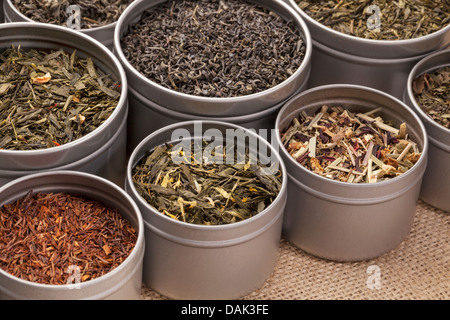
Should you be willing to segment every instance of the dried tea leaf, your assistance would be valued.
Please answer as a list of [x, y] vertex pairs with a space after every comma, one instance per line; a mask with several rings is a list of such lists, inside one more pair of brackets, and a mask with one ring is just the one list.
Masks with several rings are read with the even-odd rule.
[[[137, 191], [148, 203], [162, 213], [174, 219], [189, 223], [211, 225], [227, 224], [240, 221], [253, 216], [271, 204], [281, 189], [281, 173], [263, 175], [261, 169], [263, 165], [251, 163], [247, 150], [245, 162], [241, 164], [236, 162], [225, 165], [226, 161], [212, 161], [205, 159], [201, 162], [195, 160], [195, 155], [187, 162], [174, 161], [173, 155], [178, 155], [181, 151], [177, 145], [163, 145], [155, 148], [138, 163], [133, 169], [132, 178]], [[226, 159], [226, 149], [222, 148], [213, 148], [217, 154]], [[201, 147], [203, 151], [211, 146], [204, 140]], [[191, 146], [191, 154], [195, 154], [194, 142]], [[237, 152], [233, 154], [237, 157]]]

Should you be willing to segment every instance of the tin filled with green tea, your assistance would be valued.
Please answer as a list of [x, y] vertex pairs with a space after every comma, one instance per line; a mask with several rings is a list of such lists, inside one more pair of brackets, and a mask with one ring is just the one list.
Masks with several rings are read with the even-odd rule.
[[429, 159], [420, 195], [421, 199], [429, 204], [446, 212], [450, 212], [450, 199], [448, 196], [448, 186], [450, 182], [450, 170], [448, 166], [450, 159], [450, 49], [447, 48], [425, 57], [417, 63], [411, 71], [408, 80], [407, 87], [405, 91], [404, 101], [416, 112], [423, 122], [426, 128], [430, 143], [429, 154]]
[[287, 177], [284, 166], [275, 148], [254, 131], [232, 124], [216, 121], [188, 121], [167, 126], [151, 134], [136, 147], [129, 160], [125, 188], [140, 208], [145, 226], [146, 252], [144, 256], [144, 283], [149, 287], [168, 297], [176, 299], [224, 299], [239, 298], [258, 288], [272, 272], [277, 257], [284, 211], [287, 200], [286, 187]]
[[76, 280], [80, 283], [101, 277], [117, 267], [128, 257], [136, 244], [137, 234], [129, 222], [120, 215], [116, 208], [111, 208], [98, 201], [75, 194], [63, 192], [52, 193], [34, 192], [30, 190], [25, 196], [12, 203], [6, 204], [0, 207], [0, 267], [7, 272], [21, 279], [38, 283], [58, 285], [71, 284], [75, 273], [80, 276]]
[[181, 93], [207, 97], [234, 97], [252, 94], [267, 90], [283, 82], [299, 68], [304, 56], [305, 44], [298, 29], [292, 21], [288, 21], [266, 7], [251, 2], [240, 0], [212, 1], [206, 0], [185, 0], [181, 1], [168, 1], [143, 12], [140, 20], [131, 27], [128, 33], [122, 36], [121, 45], [125, 56], [134, 68], [153, 82]]
[[281, 140], [289, 153], [296, 161], [313, 172], [327, 178], [342, 182], [355, 183], [373, 183], [397, 177], [406, 172], [419, 160], [421, 153], [417, 144], [408, 137], [407, 126], [404, 122], [397, 127], [392, 125], [376, 114], [381, 108], [374, 109], [367, 112], [350, 111], [340, 105], [331, 107], [324, 105], [313, 114], [301, 113], [298, 118], [294, 118], [291, 125], [286, 131], [281, 133]]
[[375, 40], [400, 40], [417, 38], [431, 34], [444, 28], [450, 23], [450, 6], [444, 1], [437, 0], [425, 1], [410, 0], [390, 1], [369, 1], [365, 0], [347, 1], [339, 1], [317, 0], [311, 1], [295, 0], [299, 8], [312, 18], [325, 26], [334, 30], [348, 35]]
[[154, 1], [135, 0], [118, 21], [115, 34], [114, 51], [121, 61], [127, 73], [130, 85], [130, 120], [129, 145], [133, 148], [152, 131], [177, 122], [199, 120], [223, 121], [254, 129], [271, 128], [277, 111], [290, 96], [305, 89], [309, 74], [312, 49], [310, 35], [305, 23], [293, 9], [282, 1], [227, 0], [223, 1], [194, 0], [174, 1]]
[[0, 299], [27, 300], [70, 300], [139, 299], [141, 294], [143, 258], [144, 252], [143, 222], [138, 208], [122, 188], [111, 182], [95, 175], [75, 171], [55, 170], [47, 172], [34, 173], [16, 179], [0, 187]]
[[[136, 166], [133, 171], [133, 182], [140, 195], [151, 205], [156, 208], [163, 214], [177, 220], [190, 223], [208, 225], [219, 225], [237, 222], [250, 218], [266, 209], [276, 198], [281, 188], [281, 171], [268, 175], [263, 175], [264, 168], [257, 160], [253, 163], [247, 149], [243, 155], [237, 155], [237, 151], [229, 149], [224, 146], [213, 147], [212, 143], [204, 141], [192, 142], [190, 150], [183, 150], [179, 144], [167, 144], [157, 147]], [[201, 157], [208, 148], [211, 153], [211, 158]], [[190, 153], [190, 157], [186, 156], [186, 152]], [[194, 146], [195, 142], [201, 145]], [[233, 154], [230, 158], [229, 153]]]
[[310, 30], [314, 44], [314, 59], [310, 79], [309, 88], [327, 84], [344, 83], [368, 86], [388, 93], [401, 100], [406, 86], [406, 82], [410, 71], [419, 60], [425, 56], [448, 46], [450, 42], [450, 19], [448, 2], [436, 0], [426, 1], [407, 0], [393, 1], [376, 1], [358, 0], [354, 1], [298, 0], [287, 0], [290, 4], [305, 20]]
[[450, 129], [450, 66], [445, 66], [423, 74], [415, 78], [412, 87], [414, 91], [414, 96], [417, 102], [431, 119], [445, 128]]

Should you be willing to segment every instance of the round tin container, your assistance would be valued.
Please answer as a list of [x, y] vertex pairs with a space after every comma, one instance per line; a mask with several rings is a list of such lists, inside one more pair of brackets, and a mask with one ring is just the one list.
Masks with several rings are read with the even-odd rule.
[[[407, 124], [409, 137], [417, 143], [422, 155], [416, 164], [405, 173], [390, 180], [367, 184], [346, 183], [322, 177], [297, 163], [284, 147], [280, 147], [280, 153], [288, 171], [288, 203], [286, 207], [283, 228], [283, 233], [288, 240], [301, 249], [316, 256], [337, 261], [355, 261], [375, 258], [395, 248], [409, 233], [415, 213], [423, 175], [426, 167], [428, 150], [428, 141], [425, 129], [419, 118], [405, 104], [389, 95], [375, 89], [353, 85], [327, 85], [308, 90], [294, 97], [281, 109], [276, 121], [276, 130], [283, 131], [302, 110], [310, 114], [324, 105], [331, 106], [341, 106], [350, 110], [365, 112], [381, 107], [380, 116], [386, 120], [393, 120], [396, 127], [403, 121]], [[279, 134], [276, 142], [282, 146]]]
[[366, 39], [341, 33], [325, 26], [312, 18], [301, 9], [294, 0], [285, 0], [301, 15], [310, 30], [313, 44], [313, 58], [311, 64], [311, 74], [309, 78], [309, 88], [326, 84], [343, 83], [362, 85], [372, 87], [388, 93], [402, 100], [409, 73], [416, 63], [427, 54], [446, 47], [450, 44], [450, 25], [429, 35], [414, 39], [400, 40], [378, 40]]
[[430, 55], [418, 62], [409, 75], [405, 92], [404, 99], [405, 103], [411, 107], [418, 115], [425, 126], [428, 135], [429, 143], [429, 152], [427, 169], [424, 176], [420, 198], [435, 207], [450, 212], [450, 199], [449, 195], [450, 177], [450, 130], [436, 122], [424, 112], [415, 99], [412, 85], [415, 78], [424, 73], [430, 72], [441, 67], [450, 66], [450, 49], [437, 52]]
[[[129, 160], [125, 189], [135, 201], [140, 209], [144, 219], [146, 244], [143, 277], [145, 284], [165, 296], [175, 299], [234, 299], [244, 296], [262, 285], [272, 272], [277, 259], [284, 209], [286, 204], [287, 178], [284, 165], [275, 149], [268, 142], [252, 131], [236, 125], [213, 121], [190, 121], [167, 126], [151, 134], [138, 145]], [[227, 141], [226, 131], [243, 129], [245, 135], [257, 142], [259, 150], [269, 150], [274, 158], [272, 163], [278, 163], [283, 174], [281, 191], [271, 205], [257, 215], [242, 221], [225, 225], [199, 225], [186, 223], [167, 217], [148, 204], [138, 193], [132, 181], [132, 171], [136, 164], [153, 148], [165, 143], [178, 142], [181, 138], [173, 138], [174, 130], [183, 130], [192, 138], [206, 138], [207, 132], [214, 129], [224, 135], [219, 141]], [[250, 152], [256, 151], [256, 145], [250, 144]]]
[[73, 193], [91, 198], [118, 210], [123, 217], [129, 221], [138, 234], [136, 245], [128, 257], [117, 267], [99, 278], [84, 282], [61, 285], [53, 285], [36, 283], [17, 278], [0, 268], [0, 299], [27, 300], [65, 300], [84, 299], [88, 300], [113, 299], [119, 300], [140, 299], [142, 282], [142, 266], [144, 251], [144, 234], [143, 221], [138, 208], [129, 195], [116, 185], [105, 179], [90, 174], [72, 171], [55, 171], [57, 172], [39, 173], [19, 178], [7, 184], [0, 188], [0, 206], [12, 202], [23, 197], [31, 190], [35, 192], [66, 192]]
[[80, 57], [90, 56], [96, 66], [119, 81], [121, 85], [121, 96], [115, 111], [111, 115], [102, 125], [89, 134], [81, 138], [57, 147], [39, 150], [0, 150], [0, 185], [26, 174], [49, 170], [77, 170], [97, 174], [118, 184], [123, 185], [125, 175], [126, 159], [126, 132], [128, 109], [128, 101], [127, 97], [128, 89], [126, 76], [120, 63], [112, 53], [99, 43], [90, 37], [64, 27], [32, 22], [16, 23], [10, 23], [0, 24], [0, 48], [8, 48], [12, 45], [19, 46], [23, 48], [50, 49], [64, 49], [67, 53], [75, 50]]
[[[201, 119], [236, 123], [248, 127], [260, 122], [259, 127], [263, 125], [264, 119], [271, 108], [272, 112], [291, 96], [306, 87], [310, 69], [310, 62], [312, 49], [309, 31], [300, 16], [288, 5], [280, 1], [265, 0], [261, 1], [248, 1], [264, 6], [288, 20], [292, 20], [298, 28], [303, 38], [306, 48], [304, 59], [301, 65], [288, 79], [276, 86], [261, 92], [244, 96], [223, 98], [204, 97], [181, 93], [164, 87], [148, 79], [134, 68], [126, 58], [121, 47], [121, 38], [128, 30], [129, 26], [139, 21], [143, 12], [164, 2], [163, 0], [154, 0], [148, 1], [136, 0], [126, 9], [118, 21], [114, 37], [114, 52], [124, 66], [130, 86], [130, 119], [129, 123], [133, 123], [128, 132], [129, 145], [132, 149], [147, 135], [167, 124], [171, 124], [177, 121]], [[272, 122], [270, 128], [274, 127]]]

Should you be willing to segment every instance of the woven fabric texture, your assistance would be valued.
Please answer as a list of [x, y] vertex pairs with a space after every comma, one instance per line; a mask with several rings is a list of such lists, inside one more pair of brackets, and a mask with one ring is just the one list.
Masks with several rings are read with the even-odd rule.
[[[450, 214], [432, 207], [419, 200], [412, 228], [409, 234], [397, 248], [375, 259], [361, 262], [335, 262], [317, 258], [306, 253], [282, 239], [280, 243], [278, 260], [273, 272], [261, 287], [243, 298], [243, 300], [449, 300], [450, 293]], [[144, 285], [142, 289], [142, 299], [168, 299]]]

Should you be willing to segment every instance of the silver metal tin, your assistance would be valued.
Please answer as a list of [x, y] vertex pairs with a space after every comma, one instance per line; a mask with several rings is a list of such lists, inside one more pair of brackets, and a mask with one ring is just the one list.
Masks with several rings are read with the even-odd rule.
[[450, 177], [450, 170], [449, 166], [450, 160], [450, 130], [439, 124], [430, 118], [422, 109], [418, 104], [415, 98], [412, 86], [414, 79], [424, 73], [433, 71], [438, 68], [450, 65], [450, 48], [430, 55], [418, 62], [411, 71], [408, 78], [404, 98], [404, 102], [412, 108], [418, 115], [425, 126], [427, 131], [429, 142], [429, 153], [427, 169], [424, 176], [420, 198], [435, 207], [450, 212], [450, 199], [449, 195]]
[[4, 0], [0, 0], [0, 23], [4, 23], [4, 11], [3, 4]]
[[72, 171], [58, 171], [54, 172], [39, 173], [16, 179], [0, 188], [0, 205], [11, 203], [24, 196], [31, 190], [38, 192], [68, 192], [86, 196], [118, 209], [122, 216], [128, 220], [138, 233], [137, 241], [135, 247], [126, 260], [116, 268], [103, 276], [89, 281], [78, 283], [74, 282], [64, 285], [52, 285], [35, 283], [18, 278], [0, 269], [0, 299], [27, 300], [65, 300], [84, 299], [88, 300], [113, 299], [121, 300], [140, 299], [142, 282], [142, 270], [144, 250], [144, 230], [142, 217], [136, 204], [124, 190], [107, 180], [94, 175]]
[[[125, 189], [135, 201], [142, 213], [145, 227], [146, 251], [144, 257], [144, 265], [143, 278], [146, 285], [164, 295], [174, 299], [233, 299], [241, 297], [260, 287], [272, 272], [277, 259], [284, 209], [287, 201], [286, 192], [287, 177], [284, 165], [275, 149], [257, 134], [236, 125], [213, 121], [189, 121], [165, 127], [151, 134], [138, 145], [129, 160]], [[210, 129], [220, 130], [225, 136], [225, 130], [244, 129], [252, 139], [257, 139], [259, 147], [266, 147], [273, 152], [283, 174], [282, 187], [278, 196], [271, 205], [254, 217], [232, 224], [216, 226], [195, 225], [177, 221], [162, 214], [147, 203], [137, 192], [133, 184], [131, 176], [132, 170], [139, 160], [150, 150], [159, 145], [180, 140], [173, 141], [172, 134], [177, 129], [185, 129], [194, 138], [203, 138], [206, 131]], [[202, 131], [197, 128], [200, 122]]]
[[[108, 49], [112, 50], [113, 46], [114, 38], [114, 30], [117, 22], [115, 22], [104, 26], [88, 29], [82, 29], [78, 31], [83, 33], [95, 39], [107, 47]], [[10, 0], [4, 0], [4, 6], [5, 22], [33, 22], [33, 21], [21, 13], [14, 5]]]
[[[372, 259], [395, 248], [409, 233], [415, 213], [423, 175], [426, 167], [428, 151], [428, 141], [425, 129], [419, 118], [405, 104], [389, 95], [378, 90], [361, 86], [343, 84], [322, 86], [310, 89], [294, 97], [281, 109], [276, 121], [276, 130], [284, 130], [301, 111], [314, 112], [323, 105], [340, 105], [352, 110], [358, 109], [364, 112], [380, 107], [382, 119], [392, 119], [397, 126], [402, 122], [406, 122], [409, 136], [416, 142], [423, 153], [418, 162], [406, 173], [390, 180], [371, 184], [356, 184], [340, 182], [325, 178], [312, 172], [296, 162], [284, 147], [280, 147], [280, 154], [285, 163], [289, 177], [288, 190], [288, 203], [286, 207], [283, 228], [283, 233], [288, 240], [301, 249], [315, 256], [338, 261], [354, 261]], [[281, 145], [279, 134], [276, 141]]]
[[[219, 117], [207, 116], [199, 116], [172, 110], [159, 105], [143, 96], [130, 86], [129, 89], [129, 103], [130, 107], [128, 117], [127, 151], [130, 155], [136, 146], [147, 136], [153, 132], [166, 126], [172, 124], [185, 121], [203, 120], [208, 121], [219, 121], [236, 124], [250, 129], [259, 130], [263, 129], [269, 131], [273, 129], [276, 117], [280, 109], [285, 101], [270, 107], [265, 110], [244, 115], [235, 115]], [[296, 91], [300, 92], [306, 89], [306, 82]]]
[[405, 40], [377, 40], [365, 39], [345, 34], [331, 29], [316, 21], [299, 8], [295, 0], [284, 0], [300, 14], [310, 30], [313, 44], [313, 58], [311, 64], [312, 71], [309, 80], [309, 88], [326, 84], [343, 83], [362, 85], [372, 87], [388, 93], [402, 100], [409, 73], [416, 63], [427, 54], [446, 47], [450, 44], [450, 25], [432, 34], [418, 38]]
[[298, 14], [289, 6], [282, 2], [270, 0], [250, 1], [270, 9], [285, 18], [294, 21], [303, 36], [306, 47], [304, 61], [298, 70], [284, 82], [270, 89], [254, 94], [239, 97], [221, 98], [201, 97], [178, 92], [166, 88], [148, 79], [137, 71], [127, 60], [123, 53], [120, 42], [122, 37], [128, 30], [129, 26], [139, 21], [143, 12], [166, 1], [164, 0], [136, 0], [127, 8], [117, 22], [114, 37], [114, 52], [122, 63], [129, 79], [130, 87], [144, 98], [162, 107], [186, 114], [211, 117], [219, 117], [244, 116], [265, 110], [285, 100], [297, 91], [307, 80], [309, 75], [311, 52], [312, 52], [310, 34], [305, 24]]
[[0, 150], [0, 186], [5, 183], [23, 175], [45, 170], [77, 170], [100, 175], [120, 185], [124, 182], [126, 162], [126, 133], [128, 109], [128, 89], [126, 75], [120, 63], [112, 53], [99, 43], [90, 37], [64, 27], [31, 22], [17, 23], [10, 23], [0, 24], [0, 48], [8, 48], [13, 44], [24, 48], [63, 49], [70, 52], [76, 49], [79, 56], [90, 56], [98, 67], [121, 82], [121, 95], [118, 105], [109, 118], [98, 128], [89, 134], [72, 142], [57, 147], [40, 150], [25, 151], [21, 150]]

